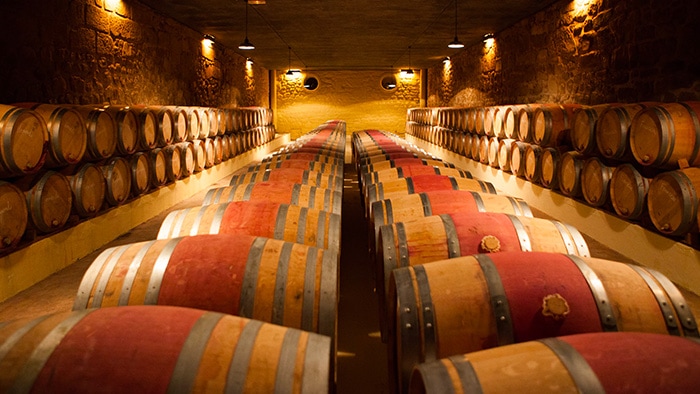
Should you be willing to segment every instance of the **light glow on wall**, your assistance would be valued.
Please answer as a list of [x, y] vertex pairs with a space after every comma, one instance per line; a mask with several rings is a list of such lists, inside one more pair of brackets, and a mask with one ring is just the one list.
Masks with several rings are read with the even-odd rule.
[[202, 56], [203, 56], [208, 59], [213, 60], [215, 56], [214, 46], [214, 42], [212, 38], [207, 36], [204, 37], [201, 42]]
[[115, 11], [120, 9], [124, 6], [122, 0], [104, 0], [104, 6], [106, 11]]
[[596, 3], [596, 0], [574, 0], [573, 4], [574, 6], [574, 11], [578, 14], [583, 14], [587, 13], [591, 6]]

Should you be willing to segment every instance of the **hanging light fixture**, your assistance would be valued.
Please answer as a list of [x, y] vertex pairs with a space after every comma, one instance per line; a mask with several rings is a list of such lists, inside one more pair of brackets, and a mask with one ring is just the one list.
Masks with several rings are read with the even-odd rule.
[[460, 41], [459, 41], [457, 33], [457, 11], [458, 7], [457, 4], [457, 0], [455, 0], [454, 5], [455, 3], [455, 33], [454, 40], [448, 44], [448, 47], [452, 49], [459, 49], [464, 48], [464, 44]]
[[294, 77], [301, 73], [301, 71], [297, 69], [291, 69], [291, 48], [292, 47], [288, 46], [288, 54], [289, 52], [288, 59], [288, 69], [286, 73], [284, 74], [288, 77]]
[[238, 48], [242, 50], [254, 50], [255, 46], [249, 41], [248, 36], [248, 9], [249, 5], [247, 0], [246, 0], [246, 4], [245, 23], [245, 37], [244, 41], [240, 44]]
[[412, 77], [414, 74], [414, 72], [411, 66], [411, 46], [408, 47], [409, 53], [408, 51], [409, 64], [409, 68], [407, 69], [403, 69], [400, 71], [400, 75], [403, 77]]

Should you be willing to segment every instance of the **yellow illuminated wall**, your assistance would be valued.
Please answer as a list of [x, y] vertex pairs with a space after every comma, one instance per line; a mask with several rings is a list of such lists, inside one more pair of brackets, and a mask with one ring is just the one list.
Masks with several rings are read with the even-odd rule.
[[[329, 119], [341, 119], [347, 121], [347, 132], [371, 128], [384, 130], [403, 134], [405, 129], [406, 113], [408, 108], [420, 106], [420, 73], [417, 69], [413, 78], [407, 79], [400, 77], [398, 71], [379, 71], [315, 71], [304, 73], [298, 78], [288, 79], [284, 71], [278, 71], [275, 78], [276, 88], [276, 126], [278, 131], [291, 133], [293, 140]], [[392, 90], [386, 90], [381, 85], [382, 77], [395, 75], [397, 86]], [[319, 82], [318, 89], [311, 91], [303, 87], [304, 79], [309, 76], [316, 77]]]

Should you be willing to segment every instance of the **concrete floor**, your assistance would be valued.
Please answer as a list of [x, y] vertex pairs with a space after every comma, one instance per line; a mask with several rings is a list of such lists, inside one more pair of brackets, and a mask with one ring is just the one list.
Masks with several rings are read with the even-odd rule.
[[[338, 352], [337, 393], [361, 393], [368, 394], [389, 392], [387, 356], [386, 345], [381, 342], [379, 331], [377, 295], [374, 291], [372, 269], [368, 254], [367, 226], [360, 203], [360, 194], [353, 165], [346, 165], [345, 172], [340, 270], [340, 294], [338, 314]], [[142, 224], [100, 249], [8, 300], [0, 304], [0, 322], [17, 319], [35, 317], [56, 312], [71, 310], [81, 278], [90, 264], [102, 250], [114, 246], [154, 239], [165, 216], [172, 210], [201, 205], [206, 190]], [[627, 262], [622, 256], [586, 237], [593, 256]], [[697, 317], [700, 304], [700, 297], [684, 292]], [[216, 183], [212, 187], [228, 185], [229, 176]], [[541, 212], [534, 212], [537, 217], [547, 217]]]

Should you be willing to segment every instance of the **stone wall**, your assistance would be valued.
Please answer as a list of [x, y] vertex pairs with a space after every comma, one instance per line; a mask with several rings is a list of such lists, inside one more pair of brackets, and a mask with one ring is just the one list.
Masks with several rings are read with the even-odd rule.
[[[405, 131], [406, 115], [408, 108], [420, 106], [420, 81], [419, 72], [411, 79], [402, 79], [398, 73], [394, 75], [397, 83], [393, 90], [386, 90], [381, 85], [382, 78], [393, 75], [390, 71], [314, 71], [294, 79], [288, 79], [283, 72], [279, 72], [276, 78], [276, 127], [278, 131], [291, 133], [291, 137], [296, 138], [331, 118], [346, 120], [348, 132], [369, 128], [385, 130], [401, 134]], [[303, 82], [306, 76], [315, 76], [319, 82], [317, 90], [310, 91], [304, 88]]]
[[258, 66], [247, 66], [244, 57], [217, 44], [207, 48], [202, 42], [202, 34], [156, 13], [135, 0], [24, 0], [0, 2], [0, 13], [3, 21], [0, 25], [0, 46], [4, 54], [0, 58], [0, 103], [10, 103], [27, 101], [66, 104], [157, 104], [223, 107], [230, 106], [269, 106], [269, 76], [266, 70]]
[[590, 105], [613, 102], [700, 100], [700, 25], [697, 20], [700, 10], [700, 2], [683, 0], [564, 0], [496, 34], [493, 41], [472, 46], [453, 56], [450, 63], [430, 68], [428, 76], [428, 106], [471, 106], [542, 102], [577, 103]]

